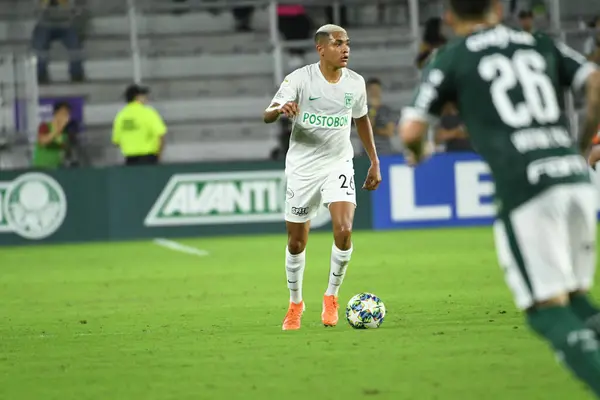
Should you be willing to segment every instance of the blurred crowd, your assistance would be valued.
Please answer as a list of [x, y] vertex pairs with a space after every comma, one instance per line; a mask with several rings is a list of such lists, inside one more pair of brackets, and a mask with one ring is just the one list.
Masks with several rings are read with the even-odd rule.
[[[48, 70], [49, 51], [53, 42], [61, 42], [68, 51], [70, 79], [74, 82], [84, 82], [85, 76], [83, 50], [85, 41], [87, 16], [85, 12], [85, 0], [39, 0], [36, 24], [32, 34], [31, 46], [38, 56], [38, 79], [41, 85], [53, 82]], [[394, 110], [385, 103], [383, 94], [387, 84], [376, 77], [367, 77], [367, 85], [369, 114], [374, 130], [377, 147], [380, 154], [400, 153], [401, 149], [395, 139], [396, 124], [400, 117], [398, 110]], [[39, 156], [37, 163], [64, 165], [69, 164], [70, 144], [75, 144], [77, 127], [68, 124], [70, 111], [69, 106], [59, 102], [55, 107], [55, 117], [51, 123], [45, 123], [40, 126], [36, 154], [46, 154], [48, 148], [63, 158]], [[303, 4], [280, 4], [277, 9], [279, 31], [285, 41], [305, 41], [311, 39], [312, 33], [316, 27]], [[432, 135], [439, 151], [472, 151], [468, 138], [460, 117], [452, 105], [448, 105]], [[527, 9], [520, 9], [518, 0], [510, 0], [506, 23], [531, 32], [544, 28], [549, 18], [543, 0], [531, 0]], [[415, 58], [415, 66], [420, 70], [426, 65], [433, 52], [449, 40], [449, 34], [440, 16], [425, 21], [419, 51]], [[581, 29], [590, 33], [581, 49], [590, 60], [600, 64], [600, 15], [583, 22]], [[235, 21], [235, 30], [239, 32], [252, 32], [253, 6], [242, 6], [227, 10], [217, 7], [207, 10], [212, 13], [231, 12]], [[287, 151], [291, 129], [290, 121], [281, 118], [277, 146], [271, 152], [271, 159], [283, 159]], [[306, 46], [289, 48], [287, 69], [291, 70], [306, 64], [305, 52]], [[175, 14], [184, 14], [190, 11], [189, 0], [170, 0]], [[347, 9], [342, 6], [338, 15], [342, 26], [348, 27]], [[324, 9], [325, 20], [331, 24], [334, 19], [333, 6]], [[386, 10], [382, 8], [379, 13], [385, 14]]]

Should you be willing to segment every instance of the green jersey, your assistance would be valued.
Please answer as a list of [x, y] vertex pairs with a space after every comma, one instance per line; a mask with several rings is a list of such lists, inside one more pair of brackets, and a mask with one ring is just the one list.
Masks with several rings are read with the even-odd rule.
[[[55, 137], [50, 143], [43, 145], [38, 141], [35, 146], [33, 158], [33, 166], [41, 168], [58, 168], [62, 165], [64, 156], [64, 150], [68, 141], [67, 134], [63, 132]], [[39, 136], [49, 135], [52, 131], [52, 123], [42, 123], [39, 128], [38, 135]]]
[[411, 105], [403, 111], [403, 118], [416, 119], [432, 122], [432, 118], [439, 117], [444, 106], [450, 102], [456, 104], [474, 148], [489, 165], [494, 179], [499, 212], [509, 212], [553, 185], [591, 181], [587, 162], [578, 152], [569, 130], [564, 112], [564, 89], [569, 87], [579, 90], [596, 67], [577, 52], [541, 33], [532, 34], [498, 25], [474, 32], [468, 36], [451, 42], [436, 53], [424, 71]]

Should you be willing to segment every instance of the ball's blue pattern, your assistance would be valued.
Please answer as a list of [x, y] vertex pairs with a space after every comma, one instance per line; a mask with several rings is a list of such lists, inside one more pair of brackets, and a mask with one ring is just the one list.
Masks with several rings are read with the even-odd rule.
[[384, 304], [380, 298], [370, 293], [359, 293], [351, 298], [346, 308], [346, 318], [348, 322], [352, 327], [357, 329], [378, 328], [384, 321], [386, 310]]

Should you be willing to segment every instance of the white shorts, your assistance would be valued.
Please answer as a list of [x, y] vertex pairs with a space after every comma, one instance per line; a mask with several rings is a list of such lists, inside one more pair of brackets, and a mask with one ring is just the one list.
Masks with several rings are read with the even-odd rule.
[[506, 282], [513, 294], [518, 308], [524, 310], [529, 308], [537, 302], [546, 301], [560, 295], [578, 290], [587, 290], [592, 286], [596, 264], [597, 193], [594, 186], [585, 184], [555, 186], [511, 212], [508, 217], [497, 220], [494, 226], [496, 248], [499, 262], [504, 270]]
[[307, 179], [301, 179], [290, 175], [287, 179], [287, 184], [285, 208], [285, 220], [289, 222], [300, 223], [308, 222], [316, 216], [321, 206], [329, 207], [329, 204], [336, 202], [350, 202], [356, 206], [356, 188], [354, 180], [354, 170], [352, 164], [335, 170], [329, 174], [317, 178]]

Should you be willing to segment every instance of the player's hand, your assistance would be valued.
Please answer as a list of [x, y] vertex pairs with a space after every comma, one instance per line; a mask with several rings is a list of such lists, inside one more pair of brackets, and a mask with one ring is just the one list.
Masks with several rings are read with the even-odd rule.
[[600, 146], [593, 146], [587, 151], [583, 154], [584, 158], [586, 158], [588, 163], [590, 167], [595, 170], [596, 169], [596, 165], [600, 159]]
[[372, 191], [377, 189], [382, 180], [379, 164], [372, 164], [368, 171], [368, 174], [364, 184], [362, 188], [367, 190]]
[[297, 103], [293, 102], [287, 102], [279, 109], [280, 113], [285, 115], [288, 118], [293, 118], [297, 116], [299, 112], [299, 108]]
[[426, 143], [424, 147], [423, 152], [420, 156], [417, 155], [413, 152], [407, 149], [404, 151], [404, 155], [406, 162], [409, 166], [414, 167], [429, 158], [434, 152], [434, 146], [430, 143]]
[[59, 131], [61, 133], [69, 122], [69, 118], [68, 117], [60, 116], [57, 115], [54, 119], [53, 123], [56, 125], [57, 131]]

